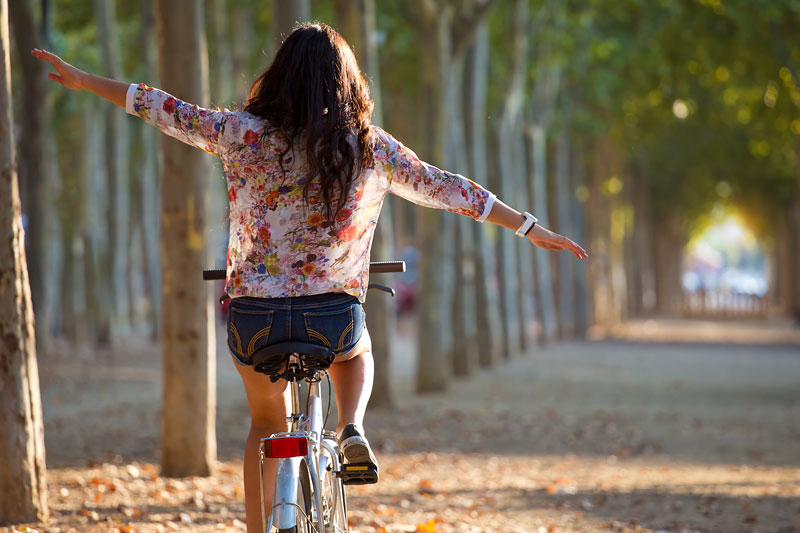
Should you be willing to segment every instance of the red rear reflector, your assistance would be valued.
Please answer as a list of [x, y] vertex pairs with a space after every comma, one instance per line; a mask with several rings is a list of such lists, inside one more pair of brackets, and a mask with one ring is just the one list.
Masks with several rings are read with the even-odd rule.
[[279, 458], [301, 456], [306, 456], [308, 453], [308, 442], [306, 438], [302, 437], [289, 437], [270, 439], [264, 441], [264, 448], [265, 456], [275, 458]]

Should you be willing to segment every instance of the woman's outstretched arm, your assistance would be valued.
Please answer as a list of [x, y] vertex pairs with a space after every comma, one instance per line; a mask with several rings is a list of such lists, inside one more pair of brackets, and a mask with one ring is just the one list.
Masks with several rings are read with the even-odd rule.
[[[486, 221], [516, 231], [527, 218], [502, 202], [493, 194], [465, 177], [445, 171], [421, 161], [414, 152], [379, 128], [374, 127], [378, 142], [374, 146], [376, 161], [382, 167], [390, 171], [390, 192], [422, 206], [447, 210], [471, 217], [481, 222]], [[587, 258], [588, 254], [582, 247], [570, 239], [547, 229], [537, 223], [528, 232], [526, 236], [531, 243], [540, 248], [555, 251], [567, 250], [571, 252], [579, 259]]]
[[88, 73], [76, 68], [49, 51], [34, 49], [31, 53], [36, 58], [50, 63], [57, 70], [48, 74], [50, 79], [69, 89], [76, 90], [87, 90], [104, 98], [124, 108], [128, 114], [135, 115], [169, 135], [183, 142], [215, 155], [220, 155], [221, 143], [225, 146], [244, 146], [259, 141], [259, 135], [236, 122], [227, 138], [223, 140], [227, 116], [225, 111], [206, 109], [180, 100], [165, 92], [140, 84], [128, 84]]
[[[549, 250], [558, 251], [567, 250], [571, 252], [579, 259], [583, 259], [588, 257], [587, 252], [579, 245], [570, 239], [551, 231], [544, 227], [536, 223], [526, 236], [535, 246]], [[525, 220], [525, 216], [497, 199], [496, 198], [485, 221], [516, 231]]]
[[126, 96], [129, 84], [85, 72], [69, 64], [54, 54], [45, 50], [35, 49], [30, 53], [38, 59], [49, 62], [55, 69], [57, 73], [49, 72], [48, 77], [68, 89], [75, 90], [87, 90], [96, 94], [115, 104], [125, 108]]

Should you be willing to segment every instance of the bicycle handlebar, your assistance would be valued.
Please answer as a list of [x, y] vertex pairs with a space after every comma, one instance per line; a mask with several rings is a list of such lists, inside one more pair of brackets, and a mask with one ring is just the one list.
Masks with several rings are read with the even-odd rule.
[[[385, 261], [381, 262], [371, 262], [369, 271], [371, 274], [405, 272], [406, 270], [406, 265], [404, 261]], [[222, 269], [208, 269], [203, 271], [203, 280], [226, 280], [226, 270]]]

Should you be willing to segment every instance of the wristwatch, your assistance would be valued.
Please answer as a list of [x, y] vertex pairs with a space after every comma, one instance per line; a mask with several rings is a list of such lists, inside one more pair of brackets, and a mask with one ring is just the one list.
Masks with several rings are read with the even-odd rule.
[[527, 212], [524, 212], [523, 215], [525, 218], [525, 220], [515, 232], [515, 236], [516, 235], [520, 237], [525, 237], [527, 234], [533, 227], [538, 220], [535, 216]]

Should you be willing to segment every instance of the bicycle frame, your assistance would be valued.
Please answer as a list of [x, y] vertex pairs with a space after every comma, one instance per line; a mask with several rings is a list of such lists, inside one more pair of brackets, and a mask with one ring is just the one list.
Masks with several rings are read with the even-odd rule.
[[[301, 408], [300, 388], [297, 379], [290, 379], [292, 402], [292, 415], [286, 420], [291, 422], [291, 431], [276, 433], [267, 438], [262, 439], [259, 445], [259, 470], [262, 528], [265, 533], [274, 527], [284, 529], [293, 528], [297, 523], [297, 511], [304, 512], [297, 501], [297, 488], [300, 482], [301, 461], [306, 462], [311, 491], [315, 499], [310, 506], [311, 517], [304, 514], [305, 521], [318, 533], [325, 533], [326, 510], [322, 507], [324, 489], [329, 475], [336, 478], [327, 511], [335, 533], [342, 531], [347, 532], [347, 515], [342, 482], [339, 477], [346, 466], [341, 465], [336, 436], [331, 432], [324, 431], [320, 387], [320, 380], [327, 375], [327, 371], [316, 371], [307, 381], [309, 388], [309, 403], [307, 415]], [[268, 520], [264, 498], [263, 470], [265, 455], [265, 442], [290, 437], [307, 439], [308, 449], [306, 456], [282, 457], [278, 460], [273, 501]], [[405, 272], [406, 266], [404, 261], [370, 262], [370, 273]], [[219, 269], [203, 270], [203, 280], [226, 280], [226, 271]], [[369, 284], [368, 288], [378, 289], [394, 296], [394, 290], [383, 285]], [[289, 356], [289, 365], [299, 363], [300, 354], [294, 353]], [[344, 524], [344, 529], [336, 526], [337, 516]], [[229, 296], [220, 297], [221, 303]]]
[[[304, 517], [308, 523], [316, 523], [315, 528], [320, 533], [325, 531], [325, 518], [322, 503], [322, 490], [327, 476], [339, 471], [339, 457], [333, 434], [324, 431], [320, 382], [327, 372], [318, 372], [311, 378], [306, 379], [309, 389], [308, 413], [302, 412], [300, 386], [298, 381], [291, 381], [292, 409], [291, 416], [286, 420], [291, 421], [291, 431], [277, 433], [261, 440], [259, 448], [259, 467], [262, 510], [262, 521], [266, 533], [273, 527], [282, 528], [290, 528], [296, 525], [298, 512], [303, 512], [297, 501], [297, 489], [299, 481], [300, 463], [304, 458], [308, 469], [312, 492], [315, 501], [311, 502], [311, 516]], [[268, 518], [264, 499], [263, 482], [263, 464], [265, 457], [264, 445], [266, 441], [285, 437], [306, 437], [309, 441], [308, 453], [303, 457], [288, 457], [279, 459], [275, 480], [275, 489], [272, 508]], [[289, 365], [297, 360], [298, 356], [294, 353], [290, 358]], [[338, 501], [334, 501], [331, 508], [336, 511]], [[334, 497], [339, 498], [338, 491], [334, 491]]]

